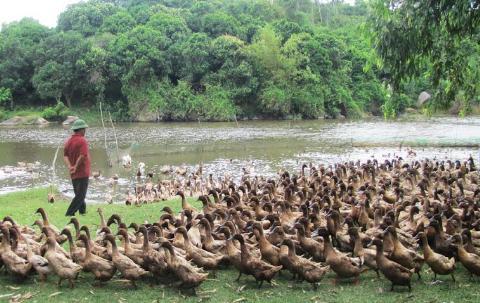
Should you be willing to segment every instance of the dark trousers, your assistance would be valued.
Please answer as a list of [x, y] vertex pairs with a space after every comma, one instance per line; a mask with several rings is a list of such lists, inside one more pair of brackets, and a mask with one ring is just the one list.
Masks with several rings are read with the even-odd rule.
[[72, 201], [66, 213], [66, 216], [74, 216], [77, 211], [81, 214], [85, 214], [86, 212], [86, 206], [85, 199], [88, 187], [88, 183], [89, 179], [88, 177], [85, 178], [73, 179], [72, 182], [73, 187], [75, 196]]

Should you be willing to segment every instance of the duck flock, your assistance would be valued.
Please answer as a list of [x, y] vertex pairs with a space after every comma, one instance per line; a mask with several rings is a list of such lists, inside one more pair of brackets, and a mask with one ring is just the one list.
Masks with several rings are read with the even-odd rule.
[[[480, 176], [471, 157], [467, 161], [407, 160], [398, 157], [382, 162], [375, 160], [340, 163], [329, 166], [303, 165], [300, 171], [294, 174], [284, 171], [276, 178], [269, 178], [243, 176], [238, 184], [229, 181], [208, 189], [208, 194], [197, 197], [204, 207], [196, 209], [188, 203], [182, 190], [176, 193], [182, 198], [182, 210], [178, 215], [167, 207], [163, 208], [158, 221], [149, 223], [124, 222], [120, 216], [115, 214], [106, 219], [99, 208], [100, 226], [93, 234], [75, 218], [71, 218], [72, 231], [68, 228], [60, 230], [50, 223], [43, 208], [36, 210], [43, 218], [33, 224], [39, 227], [20, 226], [10, 217], [5, 217], [0, 224], [1, 238], [1, 267], [20, 280], [36, 273], [42, 281], [48, 276], [57, 276], [59, 285], [66, 279], [72, 288], [76, 279], [81, 271], [91, 272], [98, 283], [105, 283], [118, 275], [136, 287], [136, 281], [143, 279], [164, 283], [192, 291], [216, 271], [230, 266], [238, 271], [238, 281], [244, 275], [253, 277], [260, 288], [264, 281], [271, 282], [280, 271], [287, 272], [297, 281], [311, 283], [315, 290], [327, 271], [335, 272], [336, 279], [351, 279], [361, 284], [362, 274], [370, 269], [390, 281], [392, 290], [396, 285], [411, 288], [412, 282], [422, 278], [422, 271], [429, 267], [437, 278], [451, 279], [453, 284], [460, 262], [470, 275], [480, 275], [480, 259], [478, 247], [480, 243]], [[69, 249], [65, 250], [61, 244], [69, 242]]]

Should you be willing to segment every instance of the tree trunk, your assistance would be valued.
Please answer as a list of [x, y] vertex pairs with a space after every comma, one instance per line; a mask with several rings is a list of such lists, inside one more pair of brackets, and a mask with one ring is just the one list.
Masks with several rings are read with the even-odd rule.
[[65, 94], [65, 99], [67, 103], [67, 105], [66, 103], [67, 107], [71, 108], [72, 106], [71, 102], [71, 98], [70, 94]]

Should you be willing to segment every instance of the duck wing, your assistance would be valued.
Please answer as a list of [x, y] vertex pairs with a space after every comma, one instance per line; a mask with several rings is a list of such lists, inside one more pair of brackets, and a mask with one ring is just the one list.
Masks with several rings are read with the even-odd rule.
[[408, 269], [401, 265], [397, 263], [392, 261], [392, 267], [393, 271], [398, 273], [399, 274], [408, 274], [410, 275], [414, 273], [416, 268]]
[[50, 264], [49, 263], [48, 260], [43, 257], [42, 257], [38, 255], [35, 255], [30, 258], [29, 257], [29, 262], [33, 264], [33, 266], [46, 267]]
[[361, 267], [363, 265], [362, 258], [358, 257], [349, 257], [343, 254], [339, 254], [340, 259], [341, 257], [341, 262], [349, 263], [353, 266], [357, 267]]

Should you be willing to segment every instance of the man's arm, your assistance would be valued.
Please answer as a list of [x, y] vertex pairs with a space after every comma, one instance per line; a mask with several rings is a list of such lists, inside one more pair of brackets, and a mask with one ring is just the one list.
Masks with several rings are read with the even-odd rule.
[[70, 169], [70, 173], [73, 174], [75, 173], [79, 165], [82, 164], [85, 158], [85, 156], [81, 154], [78, 158], [75, 164], [76, 165], [73, 165]]
[[68, 169], [70, 170], [72, 166], [72, 164], [70, 162], [68, 157], [66, 156], [64, 156], [64, 162]]

